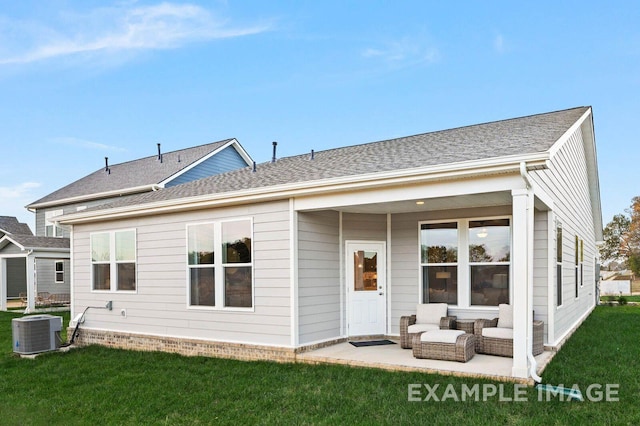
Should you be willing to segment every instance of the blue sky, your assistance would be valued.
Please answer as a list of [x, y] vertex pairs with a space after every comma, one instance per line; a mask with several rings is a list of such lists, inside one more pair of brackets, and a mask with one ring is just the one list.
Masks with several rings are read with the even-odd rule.
[[604, 223], [628, 207], [633, 196], [640, 195], [640, 146], [636, 129], [640, 103], [640, 2], [514, 1], [211, 1], [207, 2], [107, 1], [0, 1], [0, 215], [13, 215], [33, 227], [33, 216], [23, 206], [99, 168], [107, 155], [111, 164], [155, 154], [157, 142], [167, 151], [235, 137], [259, 163], [271, 158], [271, 141], [278, 141], [279, 157], [348, 145], [587, 105], [593, 105]]

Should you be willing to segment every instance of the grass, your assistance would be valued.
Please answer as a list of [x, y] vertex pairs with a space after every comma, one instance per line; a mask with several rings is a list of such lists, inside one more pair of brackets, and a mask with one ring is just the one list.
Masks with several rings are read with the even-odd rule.
[[[627, 301], [628, 302], [640, 302], [640, 295], [634, 295], [630, 296], [623, 296]], [[601, 303], [607, 303], [610, 296], [602, 296], [600, 299]], [[614, 296], [612, 300], [617, 301], [618, 297], [619, 296]]]
[[[598, 307], [558, 354], [544, 372], [543, 381], [550, 384], [578, 385], [584, 394], [590, 384], [619, 384], [619, 402], [593, 402], [539, 401], [536, 389], [528, 388], [525, 394], [526, 402], [503, 402], [496, 396], [484, 401], [408, 401], [408, 385], [423, 384], [440, 389], [439, 398], [450, 383], [459, 396], [463, 385], [498, 386], [495, 382], [418, 373], [390, 372], [373, 369], [262, 362], [250, 362], [198, 357], [184, 357], [173, 354], [124, 351], [94, 346], [61, 353], [46, 353], [33, 360], [18, 358], [11, 353], [11, 320], [18, 314], [0, 312], [0, 425], [97, 424], [137, 425], [142, 424], [367, 424], [583, 424], [637, 424], [637, 398], [640, 392], [637, 374], [640, 363], [640, 343], [637, 337], [640, 331], [640, 307]], [[513, 395], [513, 385], [504, 384], [505, 396]]]

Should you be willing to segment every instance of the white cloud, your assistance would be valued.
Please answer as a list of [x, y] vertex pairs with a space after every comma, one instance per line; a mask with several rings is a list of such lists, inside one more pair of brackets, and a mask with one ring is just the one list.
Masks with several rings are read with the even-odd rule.
[[30, 195], [32, 190], [41, 186], [41, 183], [31, 182], [24, 182], [17, 185], [13, 186], [6, 187], [0, 186], [0, 199], [9, 200], [13, 200], [26, 198]]
[[100, 143], [77, 138], [71, 137], [58, 137], [51, 140], [56, 143], [74, 146], [84, 148], [106, 151], [116, 151], [123, 152], [128, 150], [119, 146], [108, 145]]
[[[172, 49], [194, 42], [237, 37], [260, 33], [270, 29], [270, 24], [260, 24], [245, 26], [233, 26], [224, 20], [217, 19], [208, 10], [196, 5], [187, 4], [161, 3], [148, 6], [109, 8], [96, 9], [87, 14], [81, 15], [68, 13], [62, 16], [57, 29], [51, 24], [46, 25], [30, 22], [13, 22], [3, 18], [2, 23], [5, 28], [0, 36], [0, 40], [14, 39], [13, 45], [5, 45], [0, 52], [0, 64], [15, 64], [36, 62], [59, 57], [87, 54], [113, 54], [119, 52], [166, 49]], [[25, 46], [25, 40], [31, 40], [31, 46]]]
[[438, 49], [421, 41], [410, 38], [404, 38], [397, 41], [387, 42], [384, 47], [368, 48], [362, 52], [362, 56], [366, 58], [378, 58], [383, 60], [392, 65], [402, 67], [421, 64], [430, 64], [438, 61], [440, 56]]

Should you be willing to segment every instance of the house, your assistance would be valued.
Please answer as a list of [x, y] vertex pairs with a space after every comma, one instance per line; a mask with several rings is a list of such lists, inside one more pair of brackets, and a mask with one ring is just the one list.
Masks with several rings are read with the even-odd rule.
[[[216, 174], [244, 167], [254, 162], [234, 138], [185, 149], [164, 153], [158, 143], [156, 155], [110, 166], [106, 157], [104, 167], [26, 206], [36, 215], [36, 237], [29, 230], [29, 236], [11, 235], [0, 241], [0, 258], [19, 256], [24, 259], [26, 282], [20, 285], [28, 295], [26, 312], [31, 312], [36, 308], [37, 294], [70, 294], [70, 242], [71, 228], [58, 223], [56, 217], [106, 205], [133, 195], [155, 191]], [[7, 309], [4, 301], [0, 309]], [[6, 301], [6, 296], [0, 300]]]
[[[51, 258], [56, 259], [53, 267], [64, 270], [64, 263], [68, 265], [69, 249], [69, 239], [59, 239], [55, 240], [47, 238], [34, 236], [28, 225], [19, 222], [16, 217], [0, 216], [0, 310], [6, 310], [9, 300], [17, 301], [26, 298], [28, 277], [34, 275], [34, 266], [36, 262]], [[40, 289], [44, 292], [55, 291], [59, 287], [65, 287], [68, 294], [69, 279], [52, 268], [50, 269], [40, 269], [40, 273], [43, 278], [43, 284]]]
[[496, 318], [500, 302], [515, 306], [513, 377], [529, 378], [532, 319], [543, 321], [545, 346], [559, 346], [595, 307], [597, 241], [602, 240], [602, 220], [592, 110], [588, 106], [288, 157], [173, 186], [117, 199], [110, 204], [65, 213], [56, 220], [71, 231], [73, 317], [90, 307], [81, 328], [80, 342], [251, 359], [294, 360], [300, 352], [361, 336], [398, 336], [400, 317], [415, 312], [417, 303], [447, 301], [451, 313], [461, 318]]

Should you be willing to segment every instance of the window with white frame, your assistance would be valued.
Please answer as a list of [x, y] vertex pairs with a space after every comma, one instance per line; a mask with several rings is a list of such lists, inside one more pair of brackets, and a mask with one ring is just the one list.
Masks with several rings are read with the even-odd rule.
[[575, 257], [574, 255], [575, 261], [575, 297], [578, 298], [579, 296], [579, 238], [576, 234], [575, 237]]
[[251, 219], [188, 225], [187, 232], [189, 283], [189, 306], [204, 306], [222, 308], [251, 308], [253, 304], [252, 224]]
[[579, 264], [580, 272], [580, 287], [584, 287], [584, 240], [581, 239], [580, 242], [580, 266]]
[[62, 260], [59, 260], [55, 261], [55, 283], [64, 283], [64, 261]]
[[448, 222], [446, 223], [434, 223], [422, 224], [420, 228], [421, 242], [421, 263], [422, 273], [423, 303], [446, 303], [456, 305], [458, 301], [457, 289], [458, 281], [457, 275], [458, 255], [458, 222]]
[[493, 219], [491, 220], [469, 221], [468, 241], [471, 289], [471, 305], [483, 305], [496, 306], [503, 303], [509, 303], [509, 288], [511, 241], [511, 237], [509, 219]]
[[57, 225], [52, 219], [57, 216], [61, 216], [64, 210], [60, 209], [58, 210], [51, 210], [45, 212], [45, 236], [50, 237], [63, 237], [63, 229]]
[[557, 291], [556, 298], [557, 296], [556, 303], [558, 307], [562, 305], [563, 301], [563, 293], [562, 295], [563, 287], [563, 269], [562, 265], [563, 261], [563, 243], [562, 224], [557, 222], [556, 231], [556, 293]]
[[136, 234], [135, 230], [114, 231], [95, 233], [91, 235], [92, 285], [92, 290], [121, 291], [136, 291]]
[[435, 223], [420, 223], [421, 270], [422, 280], [422, 303], [441, 302], [463, 306], [496, 306], [501, 303], [510, 303], [510, 280], [511, 228], [509, 218], [489, 218], [482, 219], [446, 221]]

